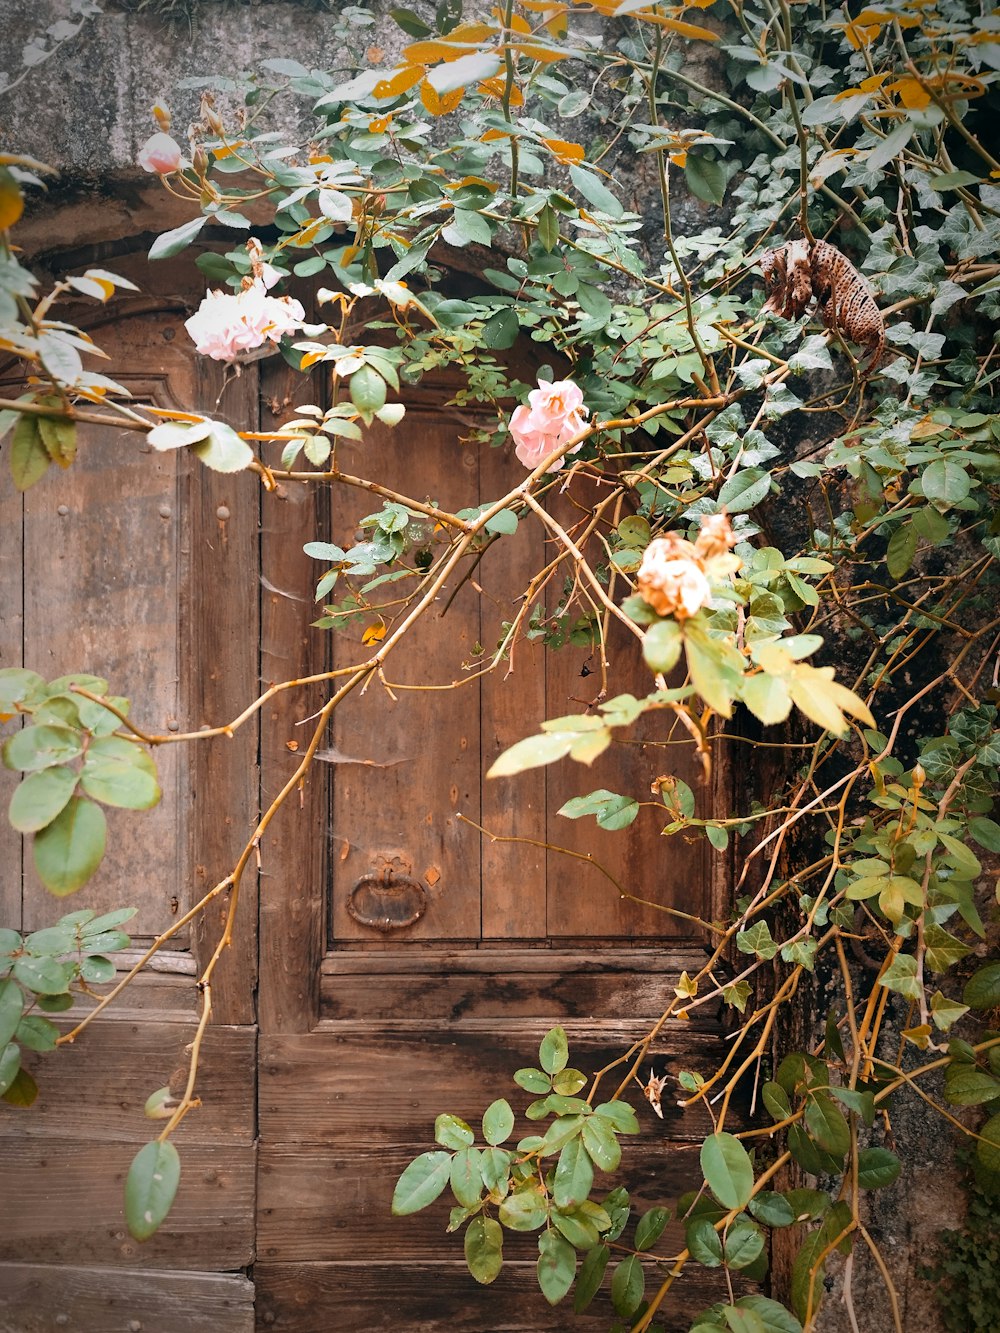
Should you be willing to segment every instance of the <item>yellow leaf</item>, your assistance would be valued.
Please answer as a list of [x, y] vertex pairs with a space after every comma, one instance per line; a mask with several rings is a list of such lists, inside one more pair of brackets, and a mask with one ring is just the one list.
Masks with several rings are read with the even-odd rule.
[[483, 22], [468, 22], [455, 28], [447, 35], [447, 42], [458, 42], [476, 45], [488, 40], [495, 41], [499, 35], [496, 29]]
[[904, 78], [888, 86], [887, 91], [897, 92], [900, 100], [907, 109], [923, 110], [930, 104], [931, 100], [930, 92], [915, 78]]
[[400, 95], [408, 90], [423, 79], [426, 73], [425, 66], [419, 65], [404, 67], [393, 72], [389, 78], [379, 81], [373, 89], [373, 96], [380, 98], [387, 98]]
[[929, 1044], [929, 1040], [932, 1030], [930, 1025], [924, 1024], [911, 1028], [902, 1030], [903, 1037], [922, 1050], [926, 1050]]
[[392, 123], [392, 116], [388, 115], [381, 117], [376, 117], [369, 121], [368, 128], [368, 132], [372, 134], [380, 134]]
[[697, 981], [692, 979], [686, 971], [682, 971], [676, 987], [674, 987], [674, 993], [679, 998], [692, 998], [696, 996], [698, 992], [698, 985]]
[[500, 139], [504, 139], [512, 137], [508, 131], [497, 129], [490, 129], [480, 136], [480, 142], [490, 142]]
[[543, 138], [542, 141], [560, 162], [570, 164], [582, 161], [585, 157], [585, 151], [582, 145], [577, 143], [553, 138]]
[[447, 114], [456, 109], [463, 99], [465, 89], [460, 87], [444, 94], [439, 94], [430, 82], [426, 78], [421, 85], [420, 92], [421, 100], [427, 111], [436, 116]]
[[686, 164], [687, 158], [687, 150], [668, 154], [670, 161], [679, 168], [683, 168]]
[[860, 91], [869, 92], [878, 90], [889, 76], [887, 72], [873, 75], [861, 82], [859, 86]]
[[716, 42], [720, 40], [720, 34], [703, 27], [661, 15], [649, 10], [636, 11], [632, 16], [638, 20], [654, 23], [680, 35], [693, 40], [700, 40]]
[[223, 143], [211, 149], [212, 155], [219, 160], [226, 158], [233, 155], [239, 150], [246, 147], [246, 141], [241, 140], [229, 143]]
[[[479, 83], [477, 90], [481, 95], [501, 99], [504, 95], [506, 87], [506, 79], [500, 76], [494, 76]], [[520, 88], [515, 84], [511, 87], [510, 106], [515, 107], [524, 106], [524, 97]], [[509, 137], [498, 131], [491, 131], [495, 137]], [[484, 135], [482, 141], [486, 140]]]
[[526, 41], [511, 44], [513, 49], [541, 64], [550, 63], [570, 58], [572, 53], [567, 50], [562, 50], [554, 46], [542, 45], [537, 42]]
[[387, 627], [383, 621], [379, 620], [378, 622], [371, 625], [365, 630], [362, 636], [362, 641], [365, 645], [369, 645], [379, 642], [384, 638], [387, 631]]

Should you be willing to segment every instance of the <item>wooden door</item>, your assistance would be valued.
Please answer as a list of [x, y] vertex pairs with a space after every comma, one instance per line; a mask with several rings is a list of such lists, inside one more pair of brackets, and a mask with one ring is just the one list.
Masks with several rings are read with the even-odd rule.
[[[40, 1087], [38, 1102], [27, 1111], [0, 1104], [0, 1328], [29, 1333], [179, 1333], [249, 1333], [253, 1323], [253, 1286], [247, 1275], [254, 1256], [256, 1030], [254, 1024], [256, 886], [251, 883], [234, 950], [220, 969], [214, 999], [215, 1021], [205, 1041], [200, 1090], [203, 1104], [178, 1130], [183, 1177], [171, 1218], [154, 1239], [140, 1246], [128, 1234], [123, 1219], [122, 1184], [132, 1156], [159, 1128], [142, 1115], [145, 1099], [183, 1067], [197, 1018], [196, 976], [217, 938], [217, 913], [175, 936], [142, 977], [72, 1046], [29, 1060]], [[90, 425], [81, 429], [78, 459], [67, 472], [56, 468], [23, 496], [12, 487], [5, 445], [0, 449], [0, 666], [28, 666], [50, 679], [76, 669], [104, 675], [114, 692], [130, 695], [135, 721], [160, 734], [216, 722], [257, 690], [258, 499], [253, 479], [212, 475], [178, 453], [156, 454], [138, 436]], [[84, 905], [101, 911], [134, 903], [133, 953], [117, 960], [124, 969], [233, 865], [258, 802], [254, 726], [225, 746], [164, 747], [156, 753], [163, 798], [151, 812], [108, 811], [108, 852], [98, 873], [75, 899], [59, 901], [35, 877], [30, 852], [7, 823], [6, 807], [17, 776], [0, 768], [0, 923], [29, 933]], [[176, 335], [184, 312], [165, 275], [163, 293], [116, 305], [116, 319], [94, 330], [118, 378], [139, 401], [166, 408], [215, 403], [222, 383], [217, 369], [193, 355]], [[257, 410], [256, 376], [229, 386], [227, 408], [235, 419]]]
[[[602, 834], [557, 814], [566, 799], [601, 787], [642, 794], [657, 775], [673, 773], [697, 788], [702, 809], [713, 802], [689, 753], [663, 725], [646, 726], [646, 742], [616, 745], [589, 768], [568, 762], [496, 782], [483, 777], [495, 756], [551, 716], [581, 712], [597, 691], [596, 661], [589, 649], [519, 645], [511, 670], [475, 676], [482, 648], [491, 649], [517, 608], [510, 600], [547, 555], [539, 525], [527, 520], [485, 556], [469, 580], [443, 590], [438, 605], [386, 662], [384, 680], [347, 699], [335, 714], [327, 749], [298, 801], [283, 812], [262, 852], [257, 1307], [260, 1326], [295, 1333], [326, 1333], [327, 1329], [533, 1331], [569, 1326], [536, 1290], [536, 1236], [509, 1237], [505, 1271], [491, 1288], [478, 1287], [464, 1268], [460, 1237], [446, 1235], [446, 1201], [414, 1217], [392, 1219], [389, 1204], [395, 1180], [410, 1158], [432, 1146], [434, 1115], [447, 1110], [476, 1124], [492, 1098], [506, 1094], [519, 1112], [530, 1099], [509, 1081], [513, 1070], [536, 1062], [539, 1039], [557, 1021], [568, 1030], [573, 1064], [595, 1072], [641, 1036], [665, 1007], [681, 970], [700, 966], [704, 942], [660, 907], [713, 917], [713, 871], [703, 844], [660, 837], [664, 814], [646, 808], [629, 831]], [[343, 547], [352, 544], [359, 519], [378, 507], [365, 492], [317, 493], [303, 486], [263, 505], [263, 680], [270, 681], [365, 660], [364, 621], [333, 633], [305, 628], [315, 612], [302, 599], [323, 569], [300, 551], [319, 530]], [[366, 437], [363, 463], [384, 485], [453, 510], [500, 497], [524, 471], [510, 452], [462, 445], [463, 422], [426, 389], [412, 392], [404, 424]], [[626, 1182], [641, 1209], [698, 1185], [697, 1144], [708, 1128], [702, 1115], [681, 1116], [667, 1101], [660, 1121], [633, 1089], [644, 1131], [607, 1187]], [[327, 686], [305, 695], [282, 694], [262, 720], [263, 801], [285, 782]], [[686, 1027], [675, 1024], [655, 1051], [656, 1073], [698, 1068], [720, 1031], [701, 1016]], [[612, 638], [612, 693], [650, 689], [634, 639]], [[289, 373], [271, 368], [263, 398], [280, 406], [296, 391]], [[689, 1316], [720, 1294], [693, 1280], [684, 1307]], [[578, 1327], [605, 1330], [613, 1317], [605, 1295]], [[573, 854], [592, 849], [607, 873]]]

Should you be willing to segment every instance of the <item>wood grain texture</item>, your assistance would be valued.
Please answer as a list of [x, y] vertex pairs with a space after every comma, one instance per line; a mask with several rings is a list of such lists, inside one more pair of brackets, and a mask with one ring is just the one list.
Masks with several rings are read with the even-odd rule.
[[[606, 1285], [585, 1315], [573, 1317], [570, 1305], [551, 1308], [538, 1289], [534, 1263], [508, 1264], [492, 1286], [479, 1288], [461, 1262], [428, 1264], [392, 1263], [313, 1263], [277, 1264], [262, 1262], [255, 1267], [258, 1313], [264, 1328], [280, 1333], [329, 1333], [333, 1330], [363, 1330], [368, 1333], [478, 1333], [552, 1333], [563, 1329], [579, 1333], [606, 1333], [614, 1318]], [[725, 1283], [721, 1273], [701, 1269], [679, 1282], [663, 1319], [656, 1322], [668, 1333], [687, 1333], [694, 1315], [716, 1300], [725, 1299]], [[651, 1290], [656, 1279], [651, 1271], [646, 1279]]]
[[[414, 1156], [431, 1142], [435, 1116], [445, 1110], [474, 1123], [496, 1095], [509, 1095], [518, 1111], [531, 1099], [509, 1081], [515, 1069], [536, 1064], [538, 1044], [550, 1024], [538, 1020], [466, 1021], [447, 1028], [416, 1019], [388, 1024], [325, 1024], [307, 1035], [261, 1036], [259, 1125], [262, 1143], [324, 1147], [414, 1145]], [[625, 1052], [642, 1029], [625, 1023], [566, 1021], [572, 1065], [592, 1074]], [[718, 1031], [677, 1023], [669, 1027], [642, 1068], [644, 1078], [652, 1062], [658, 1073], [711, 1067], [709, 1061], [718, 1056]], [[682, 1114], [669, 1096], [664, 1099], [664, 1120], [641, 1111], [646, 1132], [654, 1142], [695, 1142], [711, 1131], [709, 1119], [699, 1107]], [[624, 1069], [606, 1080], [608, 1097], [624, 1074]], [[629, 1099], [638, 1107], [643, 1099], [638, 1087]]]
[[80, 1138], [49, 1137], [37, 1140], [3, 1133], [0, 1137], [5, 1197], [17, 1201], [17, 1207], [0, 1216], [0, 1261], [33, 1262], [41, 1253], [53, 1263], [205, 1271], [234, 1270], [252, 1262], [254, 1248], [255, 1151], [254, 1147], [188, 1144], [183, 1147], [181, 1183], [168, 1220], [150, 1241], [140, 1244], [129, 1236], [123, 1217], [123, 1187], [127, 1170], [137, 1148], [134, 1143], [111, 1144]]
[[[188, 1068], [186, 1050], [195, 1030], [192, 1022], [129, 1021], [120, 1017], [96, 1021], [77, 1042], [46, 1055], [25, 1052], [25, 1063], [39, 1083], [39, 1098], [30, 1110], [18, 1110], [0, 1103], [0, 1134], [18, 1134], [27, 1139], [71, 1138], [85, 1133], [89, 1140], [140, 1145], [155, 1135], [155, 1123], [144, 1118], [143, 1107], [151, 1092], [174, 1082], [175, 1071]], [[202, 1045], [198, 1089], [202, 1104], [185, 1118], [175, 1135], [179, 1146], [190, 1143], [252, 1146], [255, 1135], [254, 1107], [256, 1040], [254, 1029], [210, 1026]]]
[[331, 1020], [391, 1020], [395, 1015], [420, 1014], [430, 1023], [493, 1017], [502, 1021], [542, 1016], [550, 1022], [598, 1015], [601, 1020], [625, 1016], [653, 1021], [666, 1009], [682, 971], [694, 972], [705, 958], [698, 948], [667, 950], [598, 950], [452, 950], [441, 954], [342, 953], [330, 955], [323, 964], [321, 1016]]
[[[260, 1152], [258, 1252], [260, 1262], [381, 1261], [404, 1255], [408, 1263], [433, 1263], [461, 1258], [461, 1236], [447, 1235], [449, 1209], [456, 1203], [448, 1189], [434, 1205], [412, 1216], [393, 1218], [389, 1209], [395, 1182], [416, 1152], [396, 1145], [375, 1153], [362, 1147], [319, 1153], [296, 1148], [264, 1146]], [[698, 1144], [642, 1143], [623, 1135], [623, 1164], [614, 1174], [595, 1172], [595, 1199], [621, 1185], [628, 1189], [633, 1207], [633, 1222], [652, 1206], [672, 1206], [683, 1192], [697, 1189], [702, 1181]], [[510, 1259], [537, 1260], [537, 1233], [525, 1234], [505, 1232], [504, 1251]], [[658, 1254], [675, 1254], [685, 1247], [681, 1228], [673, 1224], [656, 1248]]]
[[180, 1333], [253, 1333], [253, 1284], [241, 1275], [168, 1274], [149, 1270], [138, 1271], [31, 1264], [4, 1264], [0, 1266], [0, 1333]]
[[[251, 473], [221, 474], [200, 466], [188, 475], [184, 503], [190, 516], [191, 575], [182, 592], [181, 632], [184, 649], [183, 691], [188, 730], [228, 722], [259, 696], [259, 480]], [[189, 843], [194, 893], [198, 897], [231, 872], [252, 833], [258, 812], [259, 780], [257, 760], [259, 723], [256, 716], [232, 736], [194, 744], [189, 758]], [[254, 1021], [253, 989], [256, 974], [257, 866], [252, 858], [244, 874], [234, 937], [214, 976], [212, 1000], [215, 1022], [245, 1023]], [[258, 419], [258, 373], [254, 364], [224, 386], [224, 368], [197, 356], [196, 404], [239, 429], [255, 429]], [[193, 926], [198, 954], [203, 963], [221, 934], [229, 907], [229, 893], [216, 900]]]
[[[259, 1020], [265, 1031], [307, 1031], [314, 1023], [318, 1012], [319, 964], [324, 948], [329, 768], [318, 762], [271, 823], [261, 849]], [[319, 612], [312, 598], [320, 567], [302, 549], [305, 542], [324, 537], [323, 522], [328, 505], [328, 487], [289, 482], [261, 499], [261, 669], [262, 687], [321, 671], [329, 657], [330, 633], [310, 627]], [[313, 731], [307, 720], [320, 709], [332, 687], [319, 684], [278, 694], [261, 715], [261, 803], [265, 809], [289, 779]], [[262, 428], [275, 429], [294, 412], [292, 404], [303, 395], [302, 377], [278, 358], [262, 367]]]

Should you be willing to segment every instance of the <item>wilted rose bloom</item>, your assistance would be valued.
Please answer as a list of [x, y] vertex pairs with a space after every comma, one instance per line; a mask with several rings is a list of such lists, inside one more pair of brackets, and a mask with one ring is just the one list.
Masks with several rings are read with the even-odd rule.
[[[533, 469], [549, 454], [585, 428], [588, 409], [583, 406], [583, 395], [579, 387], [571, 379], [541, 384], [529, 393], [528, 404], [519, 406], [512, 415], [509, 428], [515, 443], [515, 453], [520, 462], [529, 469]], [[563, 459], [559, 459], [547, 470], [554, 471], [561, 468]], [[577, 445], [568, 453], [575, 453], [582, 445]]]
[[211, 290], [203, 300], [197, 312], [185, 322], [185, 327], [200, 353], [215, 359], [232, 361], [241, 353], [261, 346], [267, 341], [277, 343], [284, 334], [300, 328], [305, 319], [304, 309], [298, 301], [288, 297], [279, 298], [268, 295], [262, 282], [257, 282], [237, 294]]
[[694, 545], [674, 534], [655, 539], [646, 547], [637, 575], [638, 592], [661, 616], [671, 615], [680, 620], [693, 616], [712, 599], [711, 586], [705, 572], [700, 554]]
[[147, 172], [168, 175], [180, 168], [182, 156], [180, 146], [169, 134], [160, 132], [153, 135], [144, 144], [137, 157], [138, 164]]
[[725, 511], [714, 515], [702, 516], [700, 523], [700, 531], [695, 544], [695, 548], [704, 560], [726, 554], [738, 541]]

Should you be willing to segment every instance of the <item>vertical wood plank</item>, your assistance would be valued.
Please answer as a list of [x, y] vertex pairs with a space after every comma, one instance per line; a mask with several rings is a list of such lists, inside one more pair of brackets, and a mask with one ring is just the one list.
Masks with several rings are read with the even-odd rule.
[[[466, 584], [447, 605], [465, 571], [464, 567], [411, 632], [404, 645], [386, 660], [385, 678], [396, 697], [394, 702], [381, 681], [373, 680], [364, 694], [357, 690], [336, 713], [331, 729], [334, 755], [332, 840], [333, 930], [336, 939], [380, 943], [379, 931], [353, 920], [347, 909], [350, 895], [362, 877], [392, 869], [424, 886], [427, 911], [414, 925], [394, 931], [392, 939], [478, 939], [480, 932], [480, 836], [456, 817], [462, 811], [478, 822], [480, 813], [480, 725], [478, 689], [467, 684], [451, 692], [407, 687], [448, 684], [461, 678], [479, 634], [478, 594]], [[379, 481], [412, 498], [434, 497], [443, 507], [462, 506], [475, 493], [477, 460], [473, 450], [462, 450], [455, 427], [437, 415], [414, 411], [395, 432], [373, 432], [365, 447], [379, 453]], [[377, 497], [338, 493], [334, 495], [333, 541], [345, 548], [355, 543], [359, 518], [381, 507]], [[364, 662], [371, 651], [362, 641], [366, 621], [334, 632], [334, 666]], [[371, 596], [391, 602], [405, 585], [391, 583]]]
[[[0, 443], [0, 668], [22, 667], [23, 625], [23, 498], [13, 485], [9, 465], [11, 434]], [[18, 781], [18, 775], [0, 766], [0, 864], [5, 868], [0, 877], [0, 925], [15, 928], [20, 927], [22, 910], [22, 841], [6, 819], [6, 809]], [[4, 384], [4, 396], [15, 397], [21, 390], [21, 386]], [[13, 725], [9, 724], [2, 729], [4, 737], [13, 733]]]
[[[183, 686], [189, 730], [230, 721], [259, 695], [259, 481], [250, 473], [223, 474], [209, 470], [193, 458], [186, 479], [186, 508], [190, 516], [190, 567], [182, 613]], [[195, 895], [200, 896], [232, 870], [252, 832], [258, 810], [258, 720], [256, 716], [228, 739], [222, 736], [190, 746], [190, 843]], [[257, 960], [257, 866], [251, 859], [244, 874], [232, 944], [222, 958], [213, 982], [213, 1017], [220, 1023], [252, 1023]], [[198, 404], [240, 430], [258, 428], [258, 366], [244, 367], [241, 376], [223, 385], [223, 371], [202, 357], [196, 364]], [[215, 901], [194, 925], [198, 955], [203, 965], [223, 930], [230, 899], [228, 892]]]
[[[307, 1032], [318, 1020], [320, 967], [325, 941], [325, 896], [329, 769], [322, 763], [315, 763], [300, 792], [290, 797], [271, 823], [261, 849], [259, 1020], [263, 1032]], [[329, 656], [329, 632], [310, 627], [319, 613], [312, 596], [320, 571], [316, 561], [303, 554], [304, 543], [323, 537], [321, 524], [329, 507], [328, 486], [289, 482], [262, 498], [261, 523], [261, 687], [320, 671]], [[301, 752], [312, 733], [312, 724], [303, 721], [315, 715], [333, 686], [320, 684], [280, 693], [263, 710], [261, 720], [261, 805], [265, 810], [291, 776], [298, 761], [293, 745]], [[276, 357], [262, 366], [262, 429], [276, 429], [303, 388], [302, 376]]]
[[[482, 680], [482, 825], [493, 834], [545, 841], [547, 768], [541, 767], [510, 778], [486, 780], [485, 773], [502, 751], [538, 729], [545, 715], [545, 651], [542, 643], [520, 640], [511, 659]], [[485, 836], [482, 842], [483, 939], [544, 939], [546, 932], [546, 857], [543, 845], [496, 842]], [[522, 603], [510, 600], [525, 590], [544, 559], [544, 537], [536, 520], [529, 515], [520, 522], [517, 533], [502, 537], [482, 560], [479, 577], [486, 593], [481, 600], [480, 641], [489, 655], [503, 636], [503, 622], [513, 620]], [[509, 442], [504, 448], [480, 448], [480, 503], [485, 503], [505, 495], [523, 471]]]

